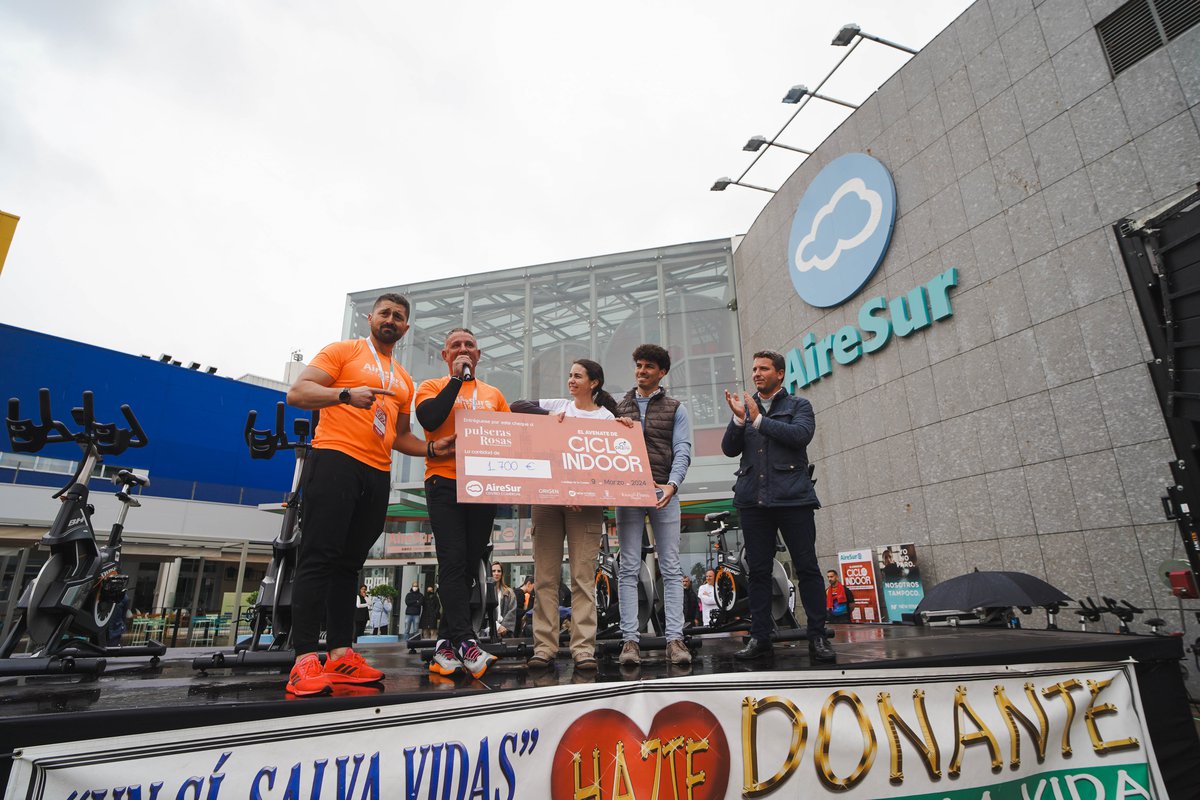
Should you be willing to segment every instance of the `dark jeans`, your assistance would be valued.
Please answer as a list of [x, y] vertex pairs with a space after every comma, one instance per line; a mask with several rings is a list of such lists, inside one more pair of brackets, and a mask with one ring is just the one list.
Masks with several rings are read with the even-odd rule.
[[359, 583], [358, 576], [370, 548], [382, 533], [387, 511], [390, 486], [389, 473], [371, 467], [339, 451], [314, 448], [309, 455], [302, 487], [302, 531], [293, 590], [292, 637], [297, 656], [318, 651], [322, 616], [326, 624], [328, 650], [347, 647], [355, 640], [356, 597]]
[[459, 503], [457, 499], [457, 481], [434, 475], [425, 481], [427, 506], [433, 533], [438, 566], [438, 594], [443, 608], [437, 637], [449, 640], [453, 646], [479, 635], [471, 627], [469, 602], [472, 584], [477, 575], [492, 533], [496, 508], [494, 504]]
[[815, 551], [815, 536], [814, 507], [753, 507], [739, 508], [749, 575], [749, 604], [752, 617], [750, 635], [754, 639], [769, 640], [774, 627], [771, 609], [772, 599], [772, 561], [776, 552], [776, 530], [780, 532], [791, 556], [796, 576], [797, 591], [807, 617], [807, 633], [824, 635], [826, 618], [824, 582]]

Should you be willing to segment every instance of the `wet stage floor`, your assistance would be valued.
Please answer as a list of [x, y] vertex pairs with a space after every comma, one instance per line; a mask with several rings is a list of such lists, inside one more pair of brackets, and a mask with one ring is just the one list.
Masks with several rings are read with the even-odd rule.
[[386, 673], [382, 683], [363, 687], [340, 687], [334, 697], [295, 699], [285, 695], [286, 674], [278, 670], [193, 669], [193, 659], [217, 652], [214, 648], [174, 648], [153, 668], [145, 658], [111, 659], [99, 678], [60, 676], [0, 680], [0, 730], [18, 723], [28, 731], [33, 721], [60, 722], [65, 714], [82, 724], [90, 714], [104, 714], [112, 719], [144, 715], [182, 715], [196, 718], [191, 724], [244, 720], [338, 708], [428, 700], [442, 693], [446, 696], [581, 683], [651, 680], [680, 676], [780, 670], [833, 670], [1059, 662], [1063, 661], [1176, 660], [1184, 655], [1179, 638], [1000, 628], [922, 628], [906, 626], [833, 625], [838, 661], [833, 665], [813, 665], [805, 641], [777, 642], [772, 656], [752, 662], [737, 661], [732, 654], [744, 644], [741, 632], [691, 636], [694, 658], [691, 668], [667, 664], [662, 650], [643, 649], [643, 663], [637, 667], [621, 667], [614, 656], [599, 656], [597, 670], [577, 671], [565, 649], [550, 670], [529, 670], [523, 657], [501, 657], [481, 679], [450, 679], [431, 674], [421, 656], [402, 644], [362, 644], [357, 647], [370, 663]]
[[693, 666], [680, 668], [666, 663], [663, 651], [644, 648], [640, 667], [621, 667], [615, 659], [619, 641], [602, 642], [597, 670], [576, 671], [565, 649], [550, 670], [529, 670], [523, 657], [503, 657], [480, 679], [449, 679], [429, 673], [425, 660], [402, 643], [360, 644], [359, 651], [386, 675], [378, 685], [339, 688], [334, 696], [296, 699], [285, 695], [286, 673], [278, 669], [193, 669], [195, 659], [211, 664], [215, 648], [172, 648], [155, 667], [145, 658], [112, 658], [98, 676], [49, 676], [34, 678], [0, 678], [0, 787], [7, 785], [15, 752], [36, 745], [262, 721], [339, 711], [380, 709], [390, 705], [537, 687], [556, 687], [579, 683], [653, 681], [679, 676], [758, 672], [767, 680], [772, 671], [848, 672], [866, 668], [905, 670], [935, 667], [1136, 660], [1140, 692], [1152, 740], [1169, 785], [1187, 786], [1179, 796], [1200, 796], [1200, 743], [1196, 739], [1179, 664], [1184, 654], [1181, 638], [1002, 628], [920, 628], [907, 626], [833, 625], [837, 664], [814, 666], [804, 640], [777, 642], [771, 657], [747, 663], [733, 658], [744, 642], [742, 633], [712, 633], [692, 637]]

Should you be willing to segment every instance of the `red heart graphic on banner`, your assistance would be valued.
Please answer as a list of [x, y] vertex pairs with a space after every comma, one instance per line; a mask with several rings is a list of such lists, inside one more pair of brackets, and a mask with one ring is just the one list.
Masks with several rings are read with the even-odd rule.
[[[591, 711], [578, 718], [566, 731], [557, 745], [551, 771], [552, 800], [573, 800], [578, 797], [599, 800], [622, 796], [635, 796], [641, 800], [654, 800], [688, 796], [687, 785], [693, 785], [691, 796], [697, 800], [725, 797], [730, 771], [729, 745], [722, 726], [708, 709], [696, 703], [683, 701], [664, 707], [653, 719], [648, 732], [644, 733], [624, 713], [609, 709]], [[655, 787], [656, 772], [658, 776], [657, 793]]]

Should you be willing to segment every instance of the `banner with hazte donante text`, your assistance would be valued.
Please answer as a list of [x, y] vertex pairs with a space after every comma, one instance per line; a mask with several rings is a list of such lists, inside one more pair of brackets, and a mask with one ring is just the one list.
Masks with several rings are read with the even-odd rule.
[[514, 800], [519, 797], [558, 800], [658, 800], [768, 797], [987, 800], [1162, 798], [1166, 796], [1145, 725], [1132, 663], [910, 670], [767, 672], [532, 688], [495, 692], [447, 693], [443, 698], [322, 713], [320, 700], [309, 701], [313, 713], [275, 720], [16, 748], [7, 800], [190, 799], [329, 800]]

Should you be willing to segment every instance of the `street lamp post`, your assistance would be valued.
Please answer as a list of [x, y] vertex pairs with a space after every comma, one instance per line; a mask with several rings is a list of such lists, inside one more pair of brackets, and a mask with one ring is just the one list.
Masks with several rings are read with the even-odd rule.
[[709, 190], [714, 191], [724, 191], [730, 185], [735, 185], [758, 190], [769, 193], [774, 194], [775, 190], [755, 185], [734, 180], [728, 177], [723, 177], [716, 180]]
[[914, 56], [917, 51], [886, 39], [863, 32], [857, 24], [849, 23], [841, 28], [830, 44], [837, 46], [847, 46], [857, 37], [871, 40], [905, 52]]

